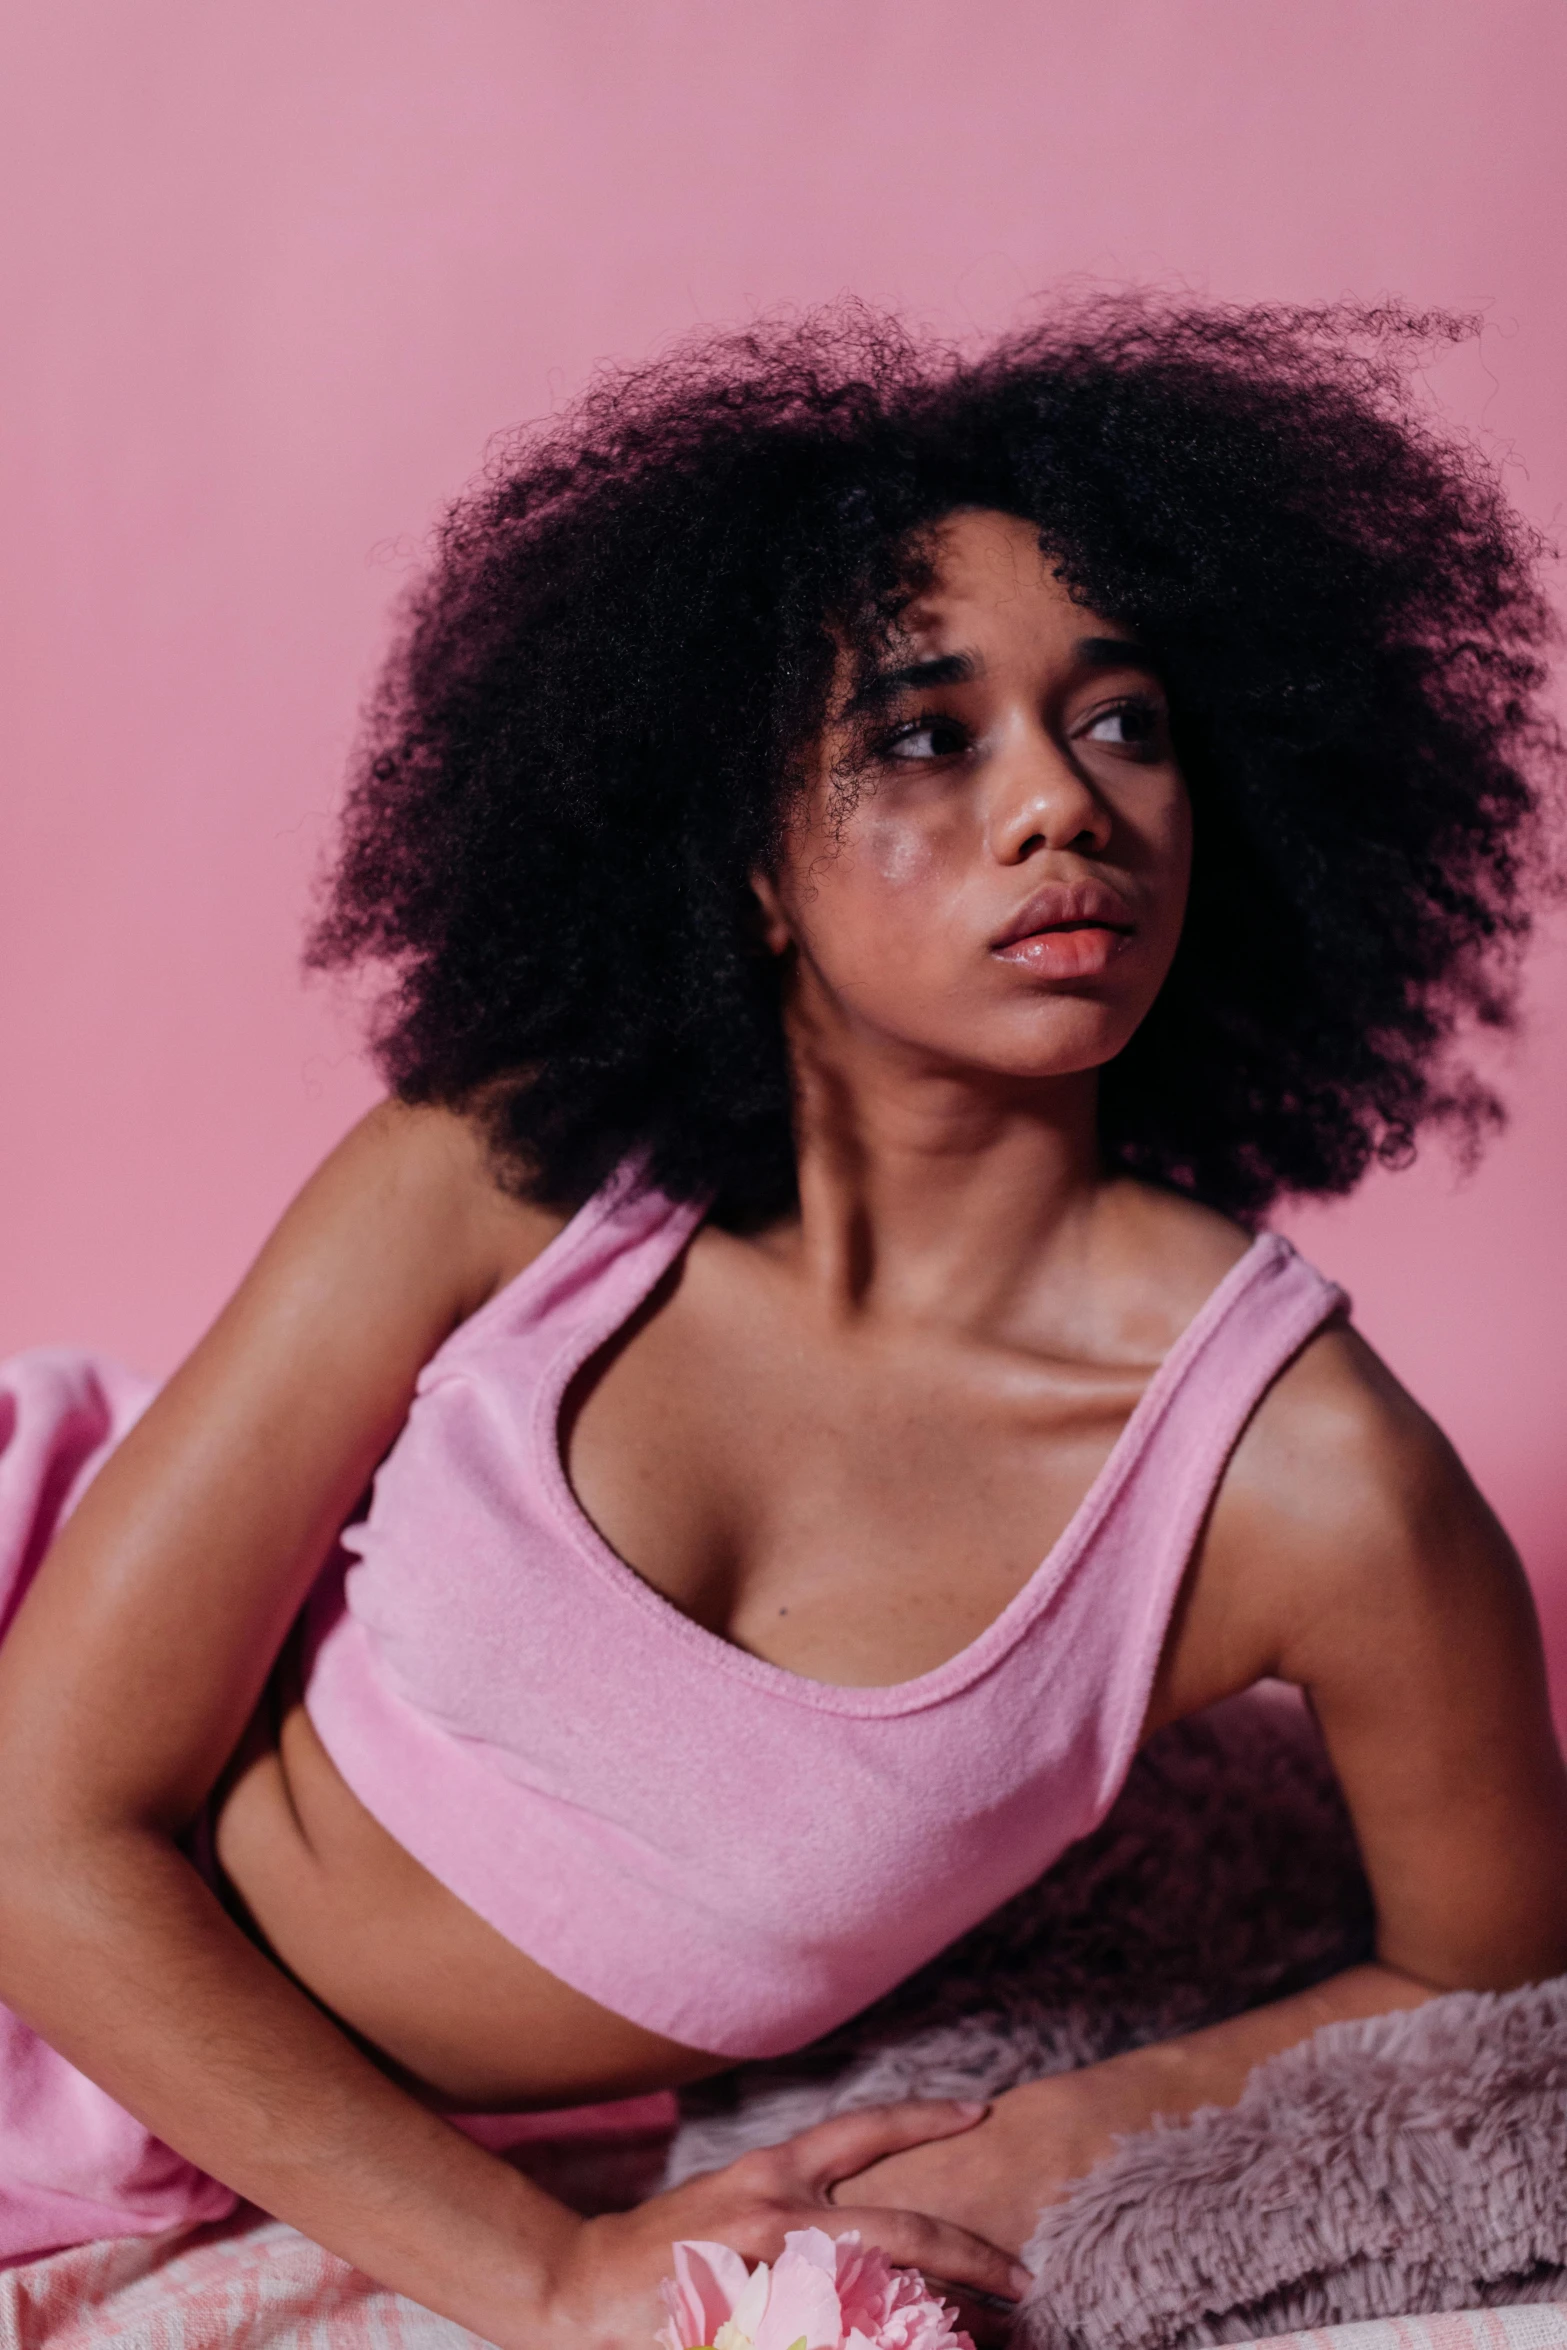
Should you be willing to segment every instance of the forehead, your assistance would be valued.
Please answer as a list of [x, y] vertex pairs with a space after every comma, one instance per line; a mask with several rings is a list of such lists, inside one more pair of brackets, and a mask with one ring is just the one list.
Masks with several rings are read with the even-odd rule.
[[[1010, 642], [1039, 648], [1078, 640], [1091, 616], [1071, 598], [1041, 550], [1037, 526], [1018, 517], [989, 510], [962, 510], [944, 518], [929, 537], [930, 578], [901, 615], [900, 637], [915, 653], [936, 654], [982, 644], [1001, 648]], [[1096, 634], [1120, 634], [1110, 623], [1094, 621]]]

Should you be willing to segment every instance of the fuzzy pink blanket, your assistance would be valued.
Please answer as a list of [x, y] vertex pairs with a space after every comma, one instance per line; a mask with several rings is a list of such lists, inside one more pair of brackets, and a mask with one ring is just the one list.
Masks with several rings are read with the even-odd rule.
[[[1043, 2217], [1029, 2252], [1037, 2283], [1019, 2318], [1018, 2350], [1182, 2350], [1280, 2335], [1280, 2350], [1567, 2350], [1567, 1982], [1498, 1997], [1457, 1994], [1410, 2015], [1332, 2028], [1259, 2070], [1240, 2106], [1136, 2137]], [[535, 2149], [529, 2163], [579, 2208], [608, 2207], [683, 2177], [843, 2109], [907, 2095], [987, 2093], [1198, 2025], [1326, 1974], [1365, 1953], [1370, 1912], [1347, 1822], [1301, 1708], [1265, 1697], [1235, 1703], [1153, 1742], [1107, 1823], [1032, 1889], [851, 2025], [787, 2061], [744, 2067], [688, 2093], [673, 2144]], [[90, 2350], [109, 2342], [151, 2350], [458, 2350], [473, 2337], [384, 2292], [275, 2221], [244, 2215], [178, 2236], [89, 2245], [0, 2271], [0, 2350]]]
[[[1178, 2350], [1387, 2315], [1567, 2298], [1567, 1980], [1501, 1996], [1455, 1994], [1408, 2015], [1332, 2027], [1257, 2071], [1240, 2106], [1137, 2136], [1043, 2216], [1027, 2254], [1037, 2278], [1017, 2328], [1026, 2350]], [[798, 2057], [738, 2070], [688, 2093], [668, 2169], [670, 2183], [843, 2109], [908, 2095], [983, 2096], [1208, 2022], [1323, 1977], [1369, 1952], [1370, 1906], [1349, 1826], [1310, 1717], [1291, 1694], [1260, 1692], [1165, 1733], [1146, 1750], [1107, 1822], [1023, 1895], [872, 2010]]]
[[[0, 2350], [243, 2350], [478, 2350], [477, 2336], [383, 2290], [278, 2222], [249, 2211], [217, 2225], [150, 2239], [124, 2239], [79, 2247], [0, 2272]], [[1367, 2324], [1281, 2337], [1269, 2350], [1567, 2350], [1567, 2307], [1534, 2306]]]

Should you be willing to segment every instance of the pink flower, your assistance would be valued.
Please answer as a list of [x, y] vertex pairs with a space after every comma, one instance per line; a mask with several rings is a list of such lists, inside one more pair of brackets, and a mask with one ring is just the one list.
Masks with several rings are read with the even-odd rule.
[[863, 2248], [856, 2230], [835, 2240], [816, 2228], [788, 2233], [783, 2254], [771, 2269], [764, 2262], [749, 2274], [740, 2255], [717, 2243], [683, 2242], [674, 2245], [675, 2278], [661, 2287], [670, 2322], [656, 2336], [661, 2350], [974, 2350], [969, 2336], [952, 2330], [953, 2312], [930, 2295], [917, 2272], [892, 2267], [880, 2248]]

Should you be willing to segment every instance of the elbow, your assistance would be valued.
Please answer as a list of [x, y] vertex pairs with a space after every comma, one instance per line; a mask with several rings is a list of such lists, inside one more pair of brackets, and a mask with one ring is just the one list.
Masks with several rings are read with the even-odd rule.
[[171, 1851], [174, 1841], [131, 1819], [86, 1819], [73, 1806], [10, 1802], [0, 1781], [0, 2001], [11, 2002], [67, 1947], [109, 1938], [132, 1870], [145, 1875], [149, 1846], [156, 1843]]

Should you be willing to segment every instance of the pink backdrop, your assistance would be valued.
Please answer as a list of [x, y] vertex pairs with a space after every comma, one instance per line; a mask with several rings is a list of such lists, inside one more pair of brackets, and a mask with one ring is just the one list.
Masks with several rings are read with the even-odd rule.
[[[5, 732], [0, 1345], [87, 1340], [161, 1372], [209, 1317], [294, 1184], [372, 1094], [344, 1010], [296, 977], [299, 918], [388, 606], [441, 500], [473, 470], [492, 431], [551, 408], [604, 356], [635, 356], [686, 327], [855, 290], [957, 332], [994, 326], [1064, 274], [1174, 281], [1219, 298], [1398, 294], [1485, 311], [1482, 345], [1435, 371], [1432, 394], [1507, 456], [1516, 498], [1547, 524], [1564, 510], [1567, 9], [1543, 0], [424, 0], [58, 1], [12, 14], [0, 149], [12, 246], [4, 297]], [[1567, 1341], [1562, 1332], [1567, 952], [1537, 958], [1512, 1134], [1464, 1189], [1437, 1162], [1296, 1224], [1320, 1260], [1356, 1288], [1366, 1329], [1451, 1428], [1522, 1543], [1567, 1665]]]

